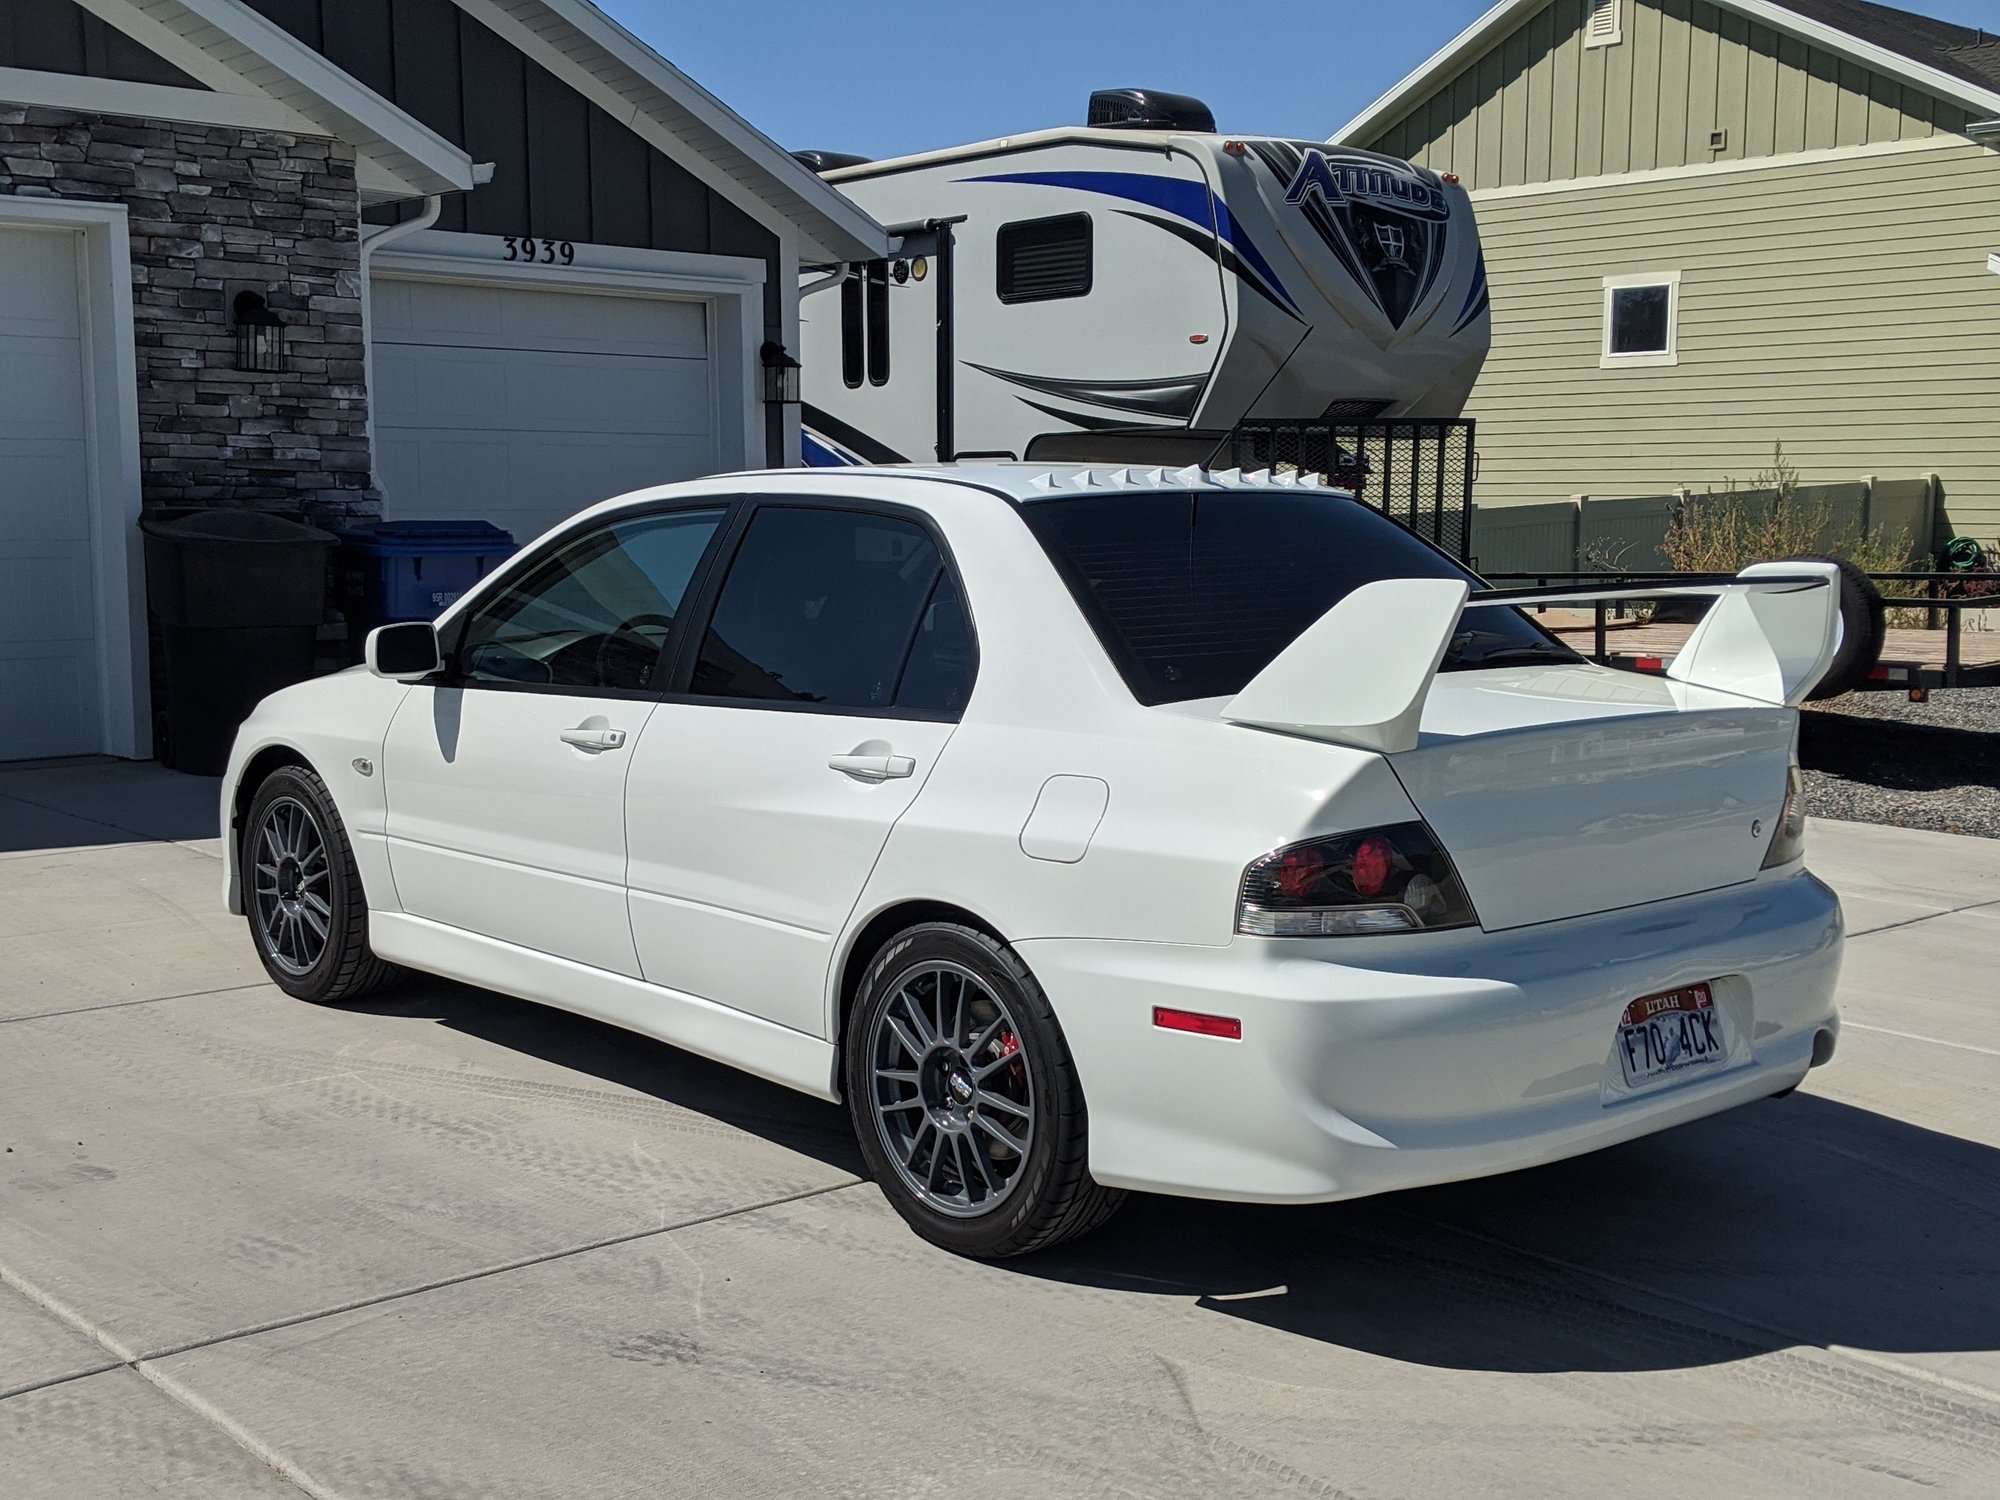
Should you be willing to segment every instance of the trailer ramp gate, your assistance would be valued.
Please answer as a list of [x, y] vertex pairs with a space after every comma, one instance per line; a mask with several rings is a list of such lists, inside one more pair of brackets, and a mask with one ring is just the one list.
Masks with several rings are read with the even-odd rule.
[[1332, 487], [1344, 488], [1453, 557], [1470, 560], [1472, 491], [1476, 468], [1473, 419], [1378, 418], [1369, 420], [1257, 420], [1241, 422], [1230, 435], [1228, 450], [1232, 466], [1247, 470], [1289, 470], [1318, 474]]

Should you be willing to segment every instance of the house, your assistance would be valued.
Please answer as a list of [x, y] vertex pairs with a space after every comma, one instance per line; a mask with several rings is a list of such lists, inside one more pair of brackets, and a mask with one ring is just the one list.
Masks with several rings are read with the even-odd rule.
[[2000, 534], [2000, 36], [1856, 0], [1502, 0], [1334, 137], [1460, 177], [1476, 202], [1493, 296], [1493, 349], [1467, 409], [1478, 422], [1480, 507], [1718, 488], [1770, 468], [1777, 444], [1806, 481], [1935, 478], [1937, 537]]
[[368, 516], [486, 518], [526, 539], [581, 505], [642, 483], [798, 460], [798, 406], [765, 401], [765, 354], [798, 348], [798, 266], [883, 256], [885, 231], [755, 129], [583, 0], [5, 0], [0, 6], [0, 760], [85, 753], [148, 755], [153, 711], [138, 521], [142, 509], [245, 505], [297, 512], [325, 525]]

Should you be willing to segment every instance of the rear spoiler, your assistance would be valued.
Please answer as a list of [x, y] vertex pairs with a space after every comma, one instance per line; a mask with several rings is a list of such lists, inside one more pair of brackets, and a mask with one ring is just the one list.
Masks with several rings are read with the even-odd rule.
[[1752, 565], [1735, 576], [1700, 576], [1668, 586], [1609, 584], [1479, 591], [1459, 579], [1395, 579], [1372, 582], [1354, 590], [1306, 630], [1221, 710], [1222, 719], [1389, 754], [1414, 748], [1429, 689], [1466, 609], [1695, 596], [1718, 597], [1669, 666], [1669, 678], [1773, 705], [1797, 706], [1830, 668], [1840, 640], [1839, 572], [1831, 563], [1790, 562]]

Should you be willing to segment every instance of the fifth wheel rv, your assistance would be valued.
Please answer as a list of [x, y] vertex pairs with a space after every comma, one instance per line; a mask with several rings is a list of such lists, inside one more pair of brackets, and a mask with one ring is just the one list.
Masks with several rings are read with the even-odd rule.
[[1197, 460], [1240, 423], [1277, 419], [1348, 421], [1457, 417], [1489, 349], [1490, 315], [1485, 270], [1469, 198], [1456, 180], [1392, 158], [1312, 142], [1220, 135], [1198, 101], [1152, 91], [1116, 90], [1092, 96], [1090, 123], [880, 162], [803, 152], [800, 157], [901, 238], [896, 259], [808, 270], [801, 288], [805, 459], [811, 465], [946, 460], [966, 455], [1027, 457], [1029, 443], [1118, 441], [1125, 459]]

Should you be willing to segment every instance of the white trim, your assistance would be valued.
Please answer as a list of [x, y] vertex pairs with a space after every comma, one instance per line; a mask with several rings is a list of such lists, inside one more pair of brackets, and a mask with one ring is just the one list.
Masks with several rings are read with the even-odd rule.
[[1989, 254], [1987, 262], [1987, 269], [1996, 275], [2000, 275], [2000, 253]]
[[[1602, 329], [1599, 366], [1604, 369], [1672, 366], [1678, 363], [1678, 309], [1681, 273], [1676, 270], [1608, 275], [1603, 278]], [[1611, 349], [1613, 294], [1619, 290], [1663, 286], [1669, 290], [1665, 349], [1658, 351], [1615, 353]]]
[[151, 755], [151, 723], [143, 557], [137, 524], [141, 505], [141, 475], [134, 321], [127, 209], [121, 204], [0, 195], [0, 223], [73, 230], [79, 238], [78, 265], [85, 381], [85, 444], [91, 524], [101, 746], [107, 754], [141, 760]]
[[[1973, 109], [2000, 114], [2000, 92], [1961, 79], [1808, 18], [1768, 0], [1716, 0], [1719, 4], [1775, 29], [1852, 59], [1875, 71], [1906, 81], [1934, 94]], [[1394, 122], [1402, 112], [1419, 101], [1426, 91], [1473, 58], [1487, 41], [1551, 2], [1547, 0], [1501, 0], [1329, 138], [1333, 144], [1349, 144]]]
[[470, 156], [238, 0], [78, 0], [86, 9], [197, 80], [226, 93], [265, 97], [293, 110], [310, 123], [305, 132], [350, 142], [372, 169], [368, 175], [372, 191], [416, 195], [469, 190], [474, 184]]
[[587, 0], [454, 0], [458, 6], [777, 234], [795, 224], [817, 257], [832, 260], [878, 259], [889, 254], [888, 232], [861, 209]]
[[318, 135], [318, 128], [298, 112], [265, 97], [0, 67], [0, 99], [19, 104], [70, 109], [89, 113]]
[[1968, 149], [1968, 142], [1958, 136], [1940, 136], [1721, 161], [1471, 190], [1469, 195], [1475, 203], [1566, 192], [1607, 189], [1687, 179], [1758, 172], [1933, 151]]
[[[448, 282], [469, 282], [617, 295], [641, 295], [703, 300], [708, 303], [710, 390], [715, 407], [718, 472], [766, 467], [759, 353], [763, 335], [762, 295], [768, 267], [761, 259], [649, 250], [575, 243], [576, 265], [530, 265], [506, 262], [504, 237], [426, 229], [370, 257], [369, 276]], [[738, 415], [731, 421], [727, 393], [737, 393]]]
[[[800, 263], [797, 233], [789, 232], [781, 236], [778, 261], [780, 294], [779, 329], [782, 344], [796, 359], [800, 354], [802, 336], [800, 318]], [[789, 468], [802, 467], [802, 406], [794, 402], [783, 407], [782, 450], [775, 461], [767, 455], [761, 462]], [[750, 399], [761, 407], [763, 398], [760, 339], [758, 366], [752, 373], [753, 385]]]

